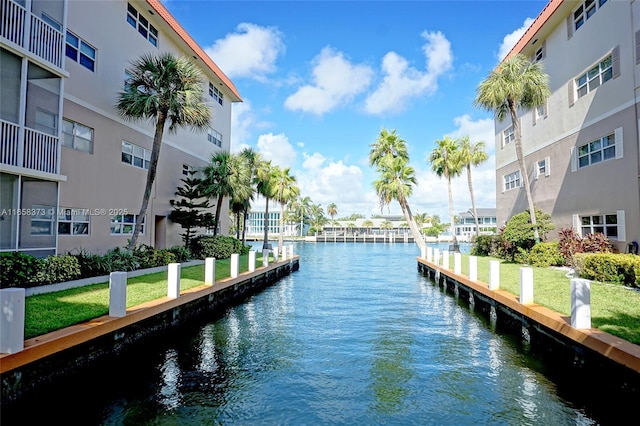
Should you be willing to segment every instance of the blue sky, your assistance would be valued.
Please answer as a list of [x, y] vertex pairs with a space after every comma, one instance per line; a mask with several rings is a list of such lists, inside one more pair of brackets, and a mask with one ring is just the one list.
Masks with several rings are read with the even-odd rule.
[[[245, 102], [233, 105], [231, 148], [234, 152], [248, 146], [260, 152], [275, 165], [290, 167], [303, 195], [326, 208], [329, 203], [336, 203], [339, 217], [358, 212], [367, 216], [382, 213], [372, 186], [377, 174], [368, 166], [368, 154], [381, 129], [395, 130], [408, 143], [411, 163], [415, 170], [418, 184], [409, 200], [412, 211], [440, 216], [444, 222], [449, 222], [447, 184], [430, 171], [428, 156], [437, 140], [447, 135], [454, 137], [469, 135], [473, 142], [484, 141], [490, 157], [486, 164], [472, 170], [477, 207], [495, 207], [494, 135], [492, 115], [473, 106], [477, 86], [499, 62], [545, 5], [546, 1], [275, 1], [203, 1], [165, 0], [165, 6], [233, 81]], [[464, 175], [453, 182], [454, 212], [465, 211], [471, 206], [467, 182]], [[383, 214], [400, 214], [399, 206], [394, 202]], [[263, 200], [256, 200], [253, 210], [263, 209]]]

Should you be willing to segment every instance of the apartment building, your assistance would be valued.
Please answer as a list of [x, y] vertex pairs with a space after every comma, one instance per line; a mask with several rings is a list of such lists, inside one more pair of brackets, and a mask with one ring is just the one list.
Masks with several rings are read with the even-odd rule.
[[[0, 35], [0, 74], [2, 85], [0, 100], [0, 251], [25, 251], [40, 256], [80, 249], [98, 253], [127, 244], [137, 219], [145, 222], [138, 242], [161, 248], [181, 243], [181, 228], [166, 219], [172, 209], [169, 202], [189, 170], [203, 167], [214, 152], [230, 150], [231, 104], [242, 100], [235, 86], [158, 0], [97, 0], [91, 1], [43, 0], [0, 0], [2, 15]], [[166, 52], [190, 58], [202, 69], [206, 97], [212, 108], [211, 130], [201, 134], [182, 128], [173, 133], [165, 130], [156, 178], [146, 217], [138, 218], [152, 146], [154, 131], [153, 123], [124, 121], [115, 110], [117, 94], [123, 90], [130, 62], [145, 54], [158, 54]], [[222, 234], [228, 231], [228, 213], [225, 205], [221, 226]]]
[[[472, 208], [469, 209], [465, 212], [460, 212], [458, 215], [458, 220], [455, 225], [455, 234], [458, 240], [462, 242], [469, 242], [477, 234], [476, 229], [476, 223]], [[480, 233], [480, 235], [488, 235], [497, 233], [497, 225], [496, 208], [477, 208], [478, 222]]]
[[[629, 243], [640, 240], [640, 158], [639, 154], [640, 44], [640, 0], [587, 0], [581, 1], [551, 0], [511, 51], [510, 55], [521, 53], [541, 62], [549, 78], [551, 95], [546, 105], [531, 111], [521, 111], [519, 115], [522, 132], [523, 148], [535, 206], [552, 215], [556, 230], [573, 227], [582, 235], [595, 232], [605, 233], [619, 251], [626, 251]], [[514, 215], [528, 208], [514, 146], [513, 127], [509, 119], [495, 123], [496, 135], [497, 219], [500, 226]]]

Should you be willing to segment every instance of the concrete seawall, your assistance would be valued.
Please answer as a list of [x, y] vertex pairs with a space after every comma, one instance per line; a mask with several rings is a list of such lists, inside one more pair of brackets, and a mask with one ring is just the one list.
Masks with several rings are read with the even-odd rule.
[[533, 354], [546, 358], [554, 368], [572, 370], [587, 377], [591, 375], [595, 382], [596, 375], [617, 390], [623, 389], [640, 394], [640, 347], [627, 341], [597, 329], [576, 329], [571, 326], [571, 319], [537, 304], [525, 305], [521, 304], [517, 296], [503, 290], [489, 290], [487, 283], [472, 281], [466, 276], [454, 273], [454, 271], [418, 257], [418, 270], [429, 278], [444, 291], [451, 293], [470, 309], [486, 316], [492, 325], [507, 329], [514, 335], [521, 338], [523, 342]]
[[228, 278], [218, 281], [213, 286], [205, 285], [182, 291], [178, 298], [162, 298], [129, 308], [124, 317], [111, 317], [107, 315], [86, 322], [30, 339], [26, 340], [23, 351], [13, 354], [0, 354], [1, 400], [5, 403], [17, 400], [35, 390], [41, 385], [50, 384], [71, 368], [76, 371], [97, 361], [112, 358], [149, 338], [156, 338], [161, 333], [237, 302], [257, 292], [299, 269], [299, 257], [295, 255], [292, 259], [271, 263], [266, 267], [256, 268], [255, 272], [245, 272], [234, 278]]

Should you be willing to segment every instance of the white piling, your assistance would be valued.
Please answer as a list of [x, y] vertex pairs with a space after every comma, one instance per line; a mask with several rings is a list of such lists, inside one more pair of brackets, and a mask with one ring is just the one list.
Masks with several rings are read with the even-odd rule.
[[489, 289], [494, 291], [499, 289], [500, 277], [500, 268], [499, 261], [495, 260], [489, 260], [490, 267], [489, 274]]
[[237, 278], [239, 273], [239, 253], [235, 253], [231, 255], [230, 262], [230, 274], [231, 278]]
[[475, 256], [470, 256], [469, 259], [469, 276], [468, 276], [470, 281], [477, 281], [477, 257]]
[[250, 272], [254, 272], [255, 270], [256, 255], [256, 251], [252, 250], [249, 251], [248, 266], [248, 271]]
[[178, 298], [180, 294], [180, 286], [181, 264], [179, 263], [170, 263], [168, 266], [168, 298]]
[[431, 247], [427, 247], [426, 250], [426, 258], [428, 262], [432, 262], [433, 260], [433, 248]]
[[293, 259], [294, 255], [294, 245], [292, 244], [289, 246], [290, 250], [290, 258]]
[[277, 262], [278, 262], [279, 249], [278, 247], [274, 247], [273, 249], [273, 253], [274, 263]]
[[442, 264], [443, 268], [448, 270], [449, 268], [449, 251], [447, 250], [443, 250], [442, 253]]
[[0, 353], [16, 353], [22, 351], [24, 347], [25, 311], [25, 288], [7, 288], [0, 290]]
[[570, 280], [571, 284], [571, 327], [578, 329], [591, 329], [590, 290], [590, 282], [585, 279], [574, 278]]
[[205, 285], [214, 285], [215, 283], [215, 262], [216, 262], [215, 258], [206, 258], [205, 261]]
[[454, 273], [460, 275], [461, 273], [461, 253], [457, 252], [455, 253], [454, 254]]
[[269, 265], [269, 250], [267, 249], [263, 249], [262, 253], [263, 255], [262, 259], [263, 263], [263, 266], [266, 267]]
[[524, 305], [534, 304], [533, 283], [533, 269], [528, 267], [521, 267], [520, 270], [520, 303]]
[[115, 272], [111, 272], [109, 276], [109, 316], [114, 317], [122, 317], [126, 316], [126, 298], [127, 272], [117, 271]]
[[281, 260], [284, 261], [287, 259], [287, 254], [288, 250], [286, 245], [285, 247], [283, 244], [281, 251]]
[[422, 259], [426, 259], [426, 247], [421, 247], [421, 252], [420, 256]]
[[436, 248], [435, 250], [434, 248], [434, 264], [439, 266], [440, 262], [440, 250]]

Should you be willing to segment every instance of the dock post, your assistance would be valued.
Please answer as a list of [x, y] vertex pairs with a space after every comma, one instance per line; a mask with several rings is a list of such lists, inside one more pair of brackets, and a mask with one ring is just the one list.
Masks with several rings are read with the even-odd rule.
[[269, 264], [269, 251], [268, 249], [264, 249], [262, 252], [263, 256], [262, 261], [263, 259], [263, 267], [267, 267]]
[[205, 259], [205, 285], [214, 285], [215, 283], [215, 262], [216, 262], [215, 258], [210, 257]]
[[442, 264], [443, 268], [448, 270], [449, 268], [449, 251], [447, 250], [443, 250], [442, 253]]
[[237, 253], [233, 253], [232, 255], [231, 253], [230, 264], [230, 274], [231, 278], [236, 278], [238, 277], [239, 269], [239, 254]]
[[178, 298], [180, 294], [180, 286], [181, 264], [179, 263], [170, 263], [168, 266], [168, 298]]
[[251, 250], [249, 251], [248, 266], [248, 271], [250, 272], [254, 272], [255, 270], [256, 255], [256, 251], [255, 250]]
[[469, 280], [472, 281], [477, 281], [477, 257], [475, 256], [470, 256], [469, 259]]
[[534, 304], [533, 283], [533, 269], [528, 267], [521, 267], [520, 270], [520, 303], [524, 305]]
[[7, 288], [0, 290], [0, 353], [16, 353], [22, 351], [24, 347], [25, 311], [25, 301], [26, 293], [24, 288]]
[[122, 317], [126, 316], [126, 297], [127, 273], [122, 271], [118, 271], [109, 273], [109, 316], [114, 317]]
[[590, 282], [585, 279], [574, 278], [570, 280], [571, 284], [571, 327], [578, 329], [591, 329], [590, 290]]
[[458, 274], [459, 276], [461, 273], [461, 253], [457, 252], [455, 253], [454, 254], [454, 273]]
[[494, 291], [499, 289], [500, 277], [500, 268], [499, 261], [495, 260], [490, 260], [489, 281], [489, 290], [494, 290]]

